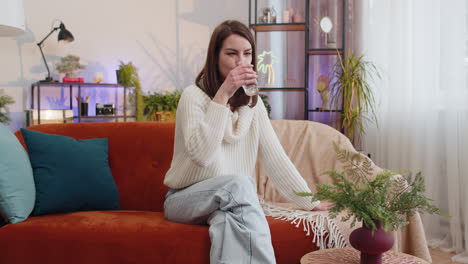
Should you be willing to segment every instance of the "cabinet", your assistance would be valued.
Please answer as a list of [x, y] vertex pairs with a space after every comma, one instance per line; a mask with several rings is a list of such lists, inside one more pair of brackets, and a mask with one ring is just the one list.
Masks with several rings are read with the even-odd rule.
[[341, 130], [341, 106], [334, 109], [330, 107], [330, 102], [324, 106], [323, 102], [333, 83], [332, 73], [334, 64], [339, 61], [338, 53], [344, 55], [345, 48], [346, 10], [346, 0], [249, 0], [249, 26], [253, 30], [256, 42], [258, 82], [261, 93], [268, 95], [273, 112], [275, 108], [281, 108], [278, 118], [311, 120], [328, 124]]
[[45, 82], [36, 82], [31, 85], [31, 109], [26, 112], [29, 112], [28, 125], [37, 124], [41, 124], [41, 115], [43, 120], [46, 118], [45, 114], [53, 114], [58, 111], [63, 110], [63, 122], [107, 122], [111, 121], [120, 122], [132, 121], [135, 120], [134, 112], [128, 106], [128, 92], [131, 88], [117, 84], [75, 83]]

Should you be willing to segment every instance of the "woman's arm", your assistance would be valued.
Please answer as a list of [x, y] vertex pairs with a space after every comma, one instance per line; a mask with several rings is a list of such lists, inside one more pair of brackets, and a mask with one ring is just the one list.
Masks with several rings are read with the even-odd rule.
[[298, 196], [293, 192], [311, 192], [311, 191], [303, 177], [300, 174], [285, 152], [278, 139], [269, 119], [264, 105], [262, 100], [258, 100], [257, 107], [259, 108], [257, 113], [258, 117], [260, 138], [259, 147], [259, 158], [266, 170], [267, 175], [282, 195], [290, 201], [293, 202], [305, 210], [312, 210], [323, 209], [320, 207], [316, 208], [320, 203], [319, 201], [312, 203], [309, 197], [302, 197]]
[[205, 167], [209, 165], [214, 160], [221, 145], [227, 121], [229, 117], [229, 109], [225, 106], [212, 101], [197, 87], [189, 87], [193, 89], [183, 93], [178, 105], [177, 114], [177, 125], [181, 127], [186, 151], [194, 162], [200, 166]]

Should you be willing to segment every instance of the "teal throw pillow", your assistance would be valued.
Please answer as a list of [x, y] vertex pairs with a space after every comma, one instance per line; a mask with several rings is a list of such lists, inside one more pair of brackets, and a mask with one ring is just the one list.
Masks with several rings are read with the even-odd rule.
[[43, 133], [25, 129], [21, 129], [28, 150], [33, 172], [36, 191], [36, 200], [33, 212], [34, 216], [55, 213], [62, 213], [78, 211], [99, 210], [116, 210], [120, 209], [118, 193], [108, 162], [108, 138], [77, 140], [70, 137]]
[[0, 222], [9, 223], [17, 223], [23, 221], [29, 216], [33, 209], [35, 200], [35, 189], [32, 170], [28, 155], [23, 147], [18, 140], [10, 130], [2, 124], [0, 124], [0, 218]]

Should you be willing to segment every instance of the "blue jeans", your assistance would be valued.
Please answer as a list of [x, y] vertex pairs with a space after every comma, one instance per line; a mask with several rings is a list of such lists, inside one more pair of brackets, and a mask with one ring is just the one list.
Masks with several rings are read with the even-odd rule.
[[169, 190], [164, 205], [165, 216], [169, 221], [186, 224], [209, 224], [209, 233], [211, 241], [210, 258], [210, 264], [238, 263], [261, 264], [276, 264], [271, 239], [270, 230], [256, 193], [256, 184], [252, 177], [232, 176], [221, 176], [209, 179], [179, 190]]

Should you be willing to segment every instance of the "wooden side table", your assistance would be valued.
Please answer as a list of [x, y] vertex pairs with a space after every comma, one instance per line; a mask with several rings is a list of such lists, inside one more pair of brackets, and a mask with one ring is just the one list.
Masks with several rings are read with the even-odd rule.
[[[305, 255], [301, 258], [301, 264], [328, 264], [332, 263], [347, 264], [360, 264], [360, 252], [352, 248], [336, 248], [334, 249], [329, 249], [314, 251], [309, 253]], [[389, 251], [383, 254], [383, 264], [430, 264], [426, 261], [411, 255], [400, 253], [393, 251]]]

